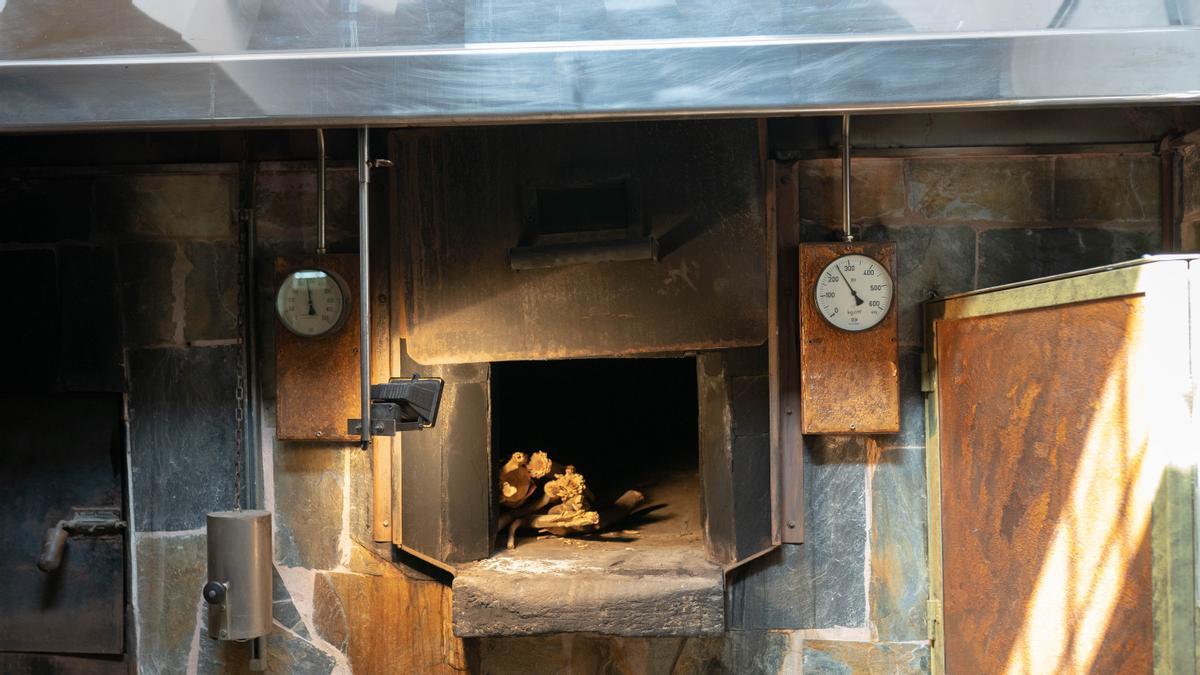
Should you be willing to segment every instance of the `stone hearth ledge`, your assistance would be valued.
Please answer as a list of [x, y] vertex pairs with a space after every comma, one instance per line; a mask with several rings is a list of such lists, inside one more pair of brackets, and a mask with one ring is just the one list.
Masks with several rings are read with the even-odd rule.
[[461, 637], [495, 637], [566, 633], [591, 633], [604, 635], [674, 637], [716, 635], [724, 631], [724, 570], [703, 558], [702, 550], [692, 547], [654, 547], [648, 550], [630, 550], [620, 547], [580, 550], [563, 546], [562, 550], [540, 551], [536, 559], [520, 554], [520, 548], [460, 567], [453, 583], [454, 635]]

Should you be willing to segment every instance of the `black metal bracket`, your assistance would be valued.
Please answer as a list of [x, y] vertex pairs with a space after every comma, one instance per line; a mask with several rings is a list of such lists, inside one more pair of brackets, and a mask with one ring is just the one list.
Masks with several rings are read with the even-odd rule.
[[[393, 378], [387, 383], [370, 385], [371, 400], [370, 413], [372, 435], [393, 436], [398, 432], [419, 430], [435, 425], [444, 384], [440, 378], [421, 378], [415, 375], [411, 379]], [[348, 419], [347, 428], [350, 435], [362, 435], [362, 418]]]

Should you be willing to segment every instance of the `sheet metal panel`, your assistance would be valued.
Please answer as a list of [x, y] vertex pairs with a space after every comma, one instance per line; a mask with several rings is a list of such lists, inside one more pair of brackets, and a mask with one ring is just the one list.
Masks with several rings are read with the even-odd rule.
[[[194, 32], [184, 19], [162, 16], [163, 30], [130, 37], [120, 32], [120, 16], [136, 27], [130, 7], [96, 19], [96, 29], [68, 31], [48, 18], [30, 19], [26, 1], [9, 1], [0, 12], [0, 131], [119, 127], [195, 127], [270, 124], [435, 124], [684, 115], [813, 113], [821, 111], [1193, 101], [1200, 97], [1200, 41], [1188, 8], [1178, 17], [1152, 19], [1133, 8], [1129, 19], [1107, 18], [1049, 30], [1032, 20], [884, 21], [865, 8], [839, 3], [843, 14], [805, 15], [777, 25], [767, 20], [735, 21], [716, 5], [685, 12], [687, 20], [667, 20], [650, 10], [636, 23], [633, 14], [604, 12], [598, 25], [551, 3], [523, 3], [527, 24], [500, 13], [452, 6], [430, 13], [427, 29], [415, 33], [355, 19], [331, 28], [324, 14], [267, 21], [234, 13], [223, 27]], [[913, 2], [914, 9], [932, 17], [934, 2]], [[995, 7], [1000, 20], [1020, 15], [1015, 9]], [[72, 12], [76, 3], [59, 0], [59, 16]], [[741, 16], [755, 17], [752, 4], [742, 8]], [[194, 11], [217, 3], [197, 0]]]

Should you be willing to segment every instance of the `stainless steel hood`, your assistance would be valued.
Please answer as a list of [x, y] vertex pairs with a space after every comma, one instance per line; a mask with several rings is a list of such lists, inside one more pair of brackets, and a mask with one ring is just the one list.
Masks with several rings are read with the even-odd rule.
[[408, 124], [877, 110], [1081, 105], [1196, 101], [1200, 95], [1200, 0], [974, 0], [463, 0], [0, 0], [0, 131], [20, 131], [123, 127], [141, 128], [275, 125]]

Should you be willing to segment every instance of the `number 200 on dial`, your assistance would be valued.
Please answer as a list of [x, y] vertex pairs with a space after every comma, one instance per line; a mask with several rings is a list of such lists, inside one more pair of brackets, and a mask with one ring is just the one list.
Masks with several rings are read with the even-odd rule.
[[887, 269], [877, 260], [860, 254], [850, 254], [839, 257], [826, 266], [818, 279], [815, 287], [816, 305], [819, 312], [834, 327], [848, 331], [862, 331], [873, 327], [881, 322], [891, 307], [893, 295], [893, 281]]

